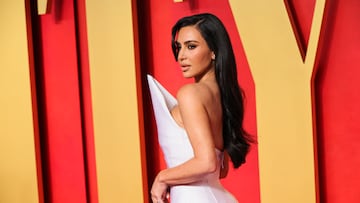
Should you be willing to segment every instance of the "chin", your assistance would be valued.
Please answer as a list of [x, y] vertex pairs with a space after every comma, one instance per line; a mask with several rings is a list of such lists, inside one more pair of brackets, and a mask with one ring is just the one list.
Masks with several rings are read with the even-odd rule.
[[186, 78], [190, 78], [194, 77], [194, 76], [185, 72], [183, 72], [183, 77]]

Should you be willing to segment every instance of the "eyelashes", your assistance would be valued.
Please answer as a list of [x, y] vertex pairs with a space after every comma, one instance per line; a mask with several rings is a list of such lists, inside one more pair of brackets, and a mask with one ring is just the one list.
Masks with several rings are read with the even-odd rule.
[[[194, 44], [189, 44], [185, 46], [187, 47], [186, 48], [190, 50], [192, 50], [196, 48], [198, 46]], [[180, 44], [178, 43], [177, 42], [176, 47], [177, 52], [179, 52], [181, 49], [182, 48]]]
[[186, 46], [188, 47], [187, 48], [191, 50], [196, 48], [198, 46], [190, 44]]

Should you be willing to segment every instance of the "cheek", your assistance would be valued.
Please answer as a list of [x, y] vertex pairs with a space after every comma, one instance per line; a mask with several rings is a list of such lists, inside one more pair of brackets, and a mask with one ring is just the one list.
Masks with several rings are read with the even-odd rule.
[[189, 58], [189, 59], [193, 65], [196, 65], [201, 67], [208, 66], [211, 62], [212, 61], [211, 57], [211, 53], [207, 51], [201, 50], [200, 50], [196, 52], [193, 52]]
[[211, 60], [211, 55], [207, 53], [203, 53], [203, 55], [202, 53], [200, 57], [199, 55], [199, 62], [205, 65], [209, 65], [207, 64], [211, 63], [212, 59]]

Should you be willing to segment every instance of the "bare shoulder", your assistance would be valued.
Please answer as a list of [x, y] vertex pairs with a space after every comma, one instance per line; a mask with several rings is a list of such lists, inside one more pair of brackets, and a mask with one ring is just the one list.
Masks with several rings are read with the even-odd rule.
[[182, 86], [179, 90], [177, 94], [177, 100], [178, 98], [179, 102], [184, 103], [190, 102], [194, 104], [198, 103], [203, 103], [211, 97], [211, 92], [209, 88], [206, 85], [197, 83], [192, 83], [194, 84], [189, 84]]

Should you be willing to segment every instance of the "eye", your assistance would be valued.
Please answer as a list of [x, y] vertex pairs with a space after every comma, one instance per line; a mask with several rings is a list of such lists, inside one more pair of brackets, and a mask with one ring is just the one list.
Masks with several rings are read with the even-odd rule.
[[191, 50], [196, 48], [198, 46], [191, 44], [190, 44], [186, 47]]

